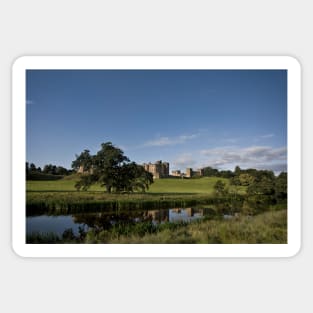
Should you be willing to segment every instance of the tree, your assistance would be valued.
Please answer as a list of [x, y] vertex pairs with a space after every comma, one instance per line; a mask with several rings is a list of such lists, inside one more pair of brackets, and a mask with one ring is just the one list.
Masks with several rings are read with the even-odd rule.
[[75, 154], [76, 158], [72, 163], [72, 168], [77, 171], [81, 169], [83, 171], [90, 171], [92, 166], [93, 159], [91, 155], [89, 150], [85, 149], [80, 155], [76, 155]]
[[29, 168], [30, 172], [36, 172], [36, 167], [34, 163], [31, 163]]
[[80, 181], [77, 182], [75, 186], [78, 190], [87, 190], [93, 183], [99, 183], [104, 187], [108, 193], [115, 192], [132, 192], [138, 190], [145, 191], [153, 181], [153, 177], [151, 173], [145, 171], [143, 167], [134, 162], [130, 162], [129, 158], [125, 156], [123, 151], [115, 146], [110, 142], [101, 143], [101, 148], [96, 155], [90, 155], [89, 150], [85, 150], [80, 155], [76, 155], [76, 159], [72, 163], [72, 167], [77, 170], [83, 167], [83, 173], [81, 174]]
[[253, 195], [262, 195], [269, 196], [274, 195], [275, 191], [275, 177], [270, 175], [265, 174], [257, 177], [255, 179], [252, 184], [250, 184], [247, 190], [248, 194]]
[[247, 191], [247, 196], [246, 200], [248, 201], [250, 205], [253, 209], [254, 213], [259, 213], [268, 210], [270, 206], [276, 203], [275, 194], [275, 174], [271, 171], [257, 171], [257, 173], [253, 183], [248, 186]]
[[254, 181], [255, 180], [254, 176], [251, 175], [247, 173], [241, 173], [243, 174], [239, 174], [239, 179], [241, 187], [242, 186], [247, 186], [251, 185]]
[[30, 168], [29, 169], [29, 164], [30, 163], [26, 162], [26, 176], [30, 175], [29, 174]]
[[234, 173], [237, 177], [241, 172], [241, 170], [239, 166], [236, 166], [234, 172]]
[[203, 170], [203, 175], [209, 177], [214, 177], [218, 176], [218, 170], [208, 166], [209, 167], [205, 167]]
[[54, 175], [58, 174], [56, 172], [57, 168], [56, 165], [48, 164], [46, 165], [45, 165], [43, 169], [43, 173], [48, 174]]
[[65, 168], [61, 166], [57, 166], [55, 172], [56, 175], [66, 175], [68, 174], [68, 170]]
[[227, 191], [226, 188], [226, 184], [220, 180], [219, 180], [215, 183], [214, 188], [214, 190], [216, 194], [216, 195], [221, 196], [222, 196], [226, 195]]
[[277, 200], [283, 200], [287, 199], [287, 173], [285, 172], [283, 172], [276, 178], [275, 183], [275, 195]]
[[120, 182], [122, 174], [122, 169], [121, 169], [126, 162], [129, 162], [129, 160], [124, 154], [122, 150], [114, 146], [113, 146], [111, 142], [101, 143], [101, 148], [93, 158], [92, 166], [93, 172], [98, 181], [101, 185], [106, 187], [107, 192], [111, 192], [113, 188], [118, 192], [120, 191], [121, 187]]

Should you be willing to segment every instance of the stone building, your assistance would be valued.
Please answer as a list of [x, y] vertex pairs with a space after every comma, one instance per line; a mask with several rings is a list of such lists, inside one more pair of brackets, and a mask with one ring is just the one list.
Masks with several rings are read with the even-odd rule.
[[153, 174], [153, 178], [164, 178], [169, 177], [169, 163], [167, 162], [162, 162], [161, 160], [154, 163], [144, 163], [143, 166], [145, 170]]
[[204, 169], [199, 169], [195, 171], [191, 168], [186, 168], [186, 177], [190, 177], [188, 178], [195, 177], [200, 177], [204, 175]]
[[171, 175], [177, 177], [181, 177], [182, 175], [181, 171], [179, 170], [173, 170], [171, 173]]

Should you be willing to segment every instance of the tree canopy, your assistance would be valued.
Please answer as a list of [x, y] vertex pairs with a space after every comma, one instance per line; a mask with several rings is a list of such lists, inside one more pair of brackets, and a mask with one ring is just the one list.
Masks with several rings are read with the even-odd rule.
[[153, 183], [153, 177], [151, 173], [145, 171], [143, 167], [133, 162], [126, 156], [122, 150], [114, 146], [111, 142], [101, 143], [101, 148], [95, 155], [91, 155], [89, 150], [84, 150], [80, 155], [76, 155], [76, 159], [72, 163], [72, 167], [76, 170], [81, 169], [80, 179], [75, 186], [78, 190], [86, 190], [93, 184], [97, 183], [106, 188], [107, 193], [116, 192], [128, 192], [141, 191], [143, 192], [148, 189], [150, 184]]

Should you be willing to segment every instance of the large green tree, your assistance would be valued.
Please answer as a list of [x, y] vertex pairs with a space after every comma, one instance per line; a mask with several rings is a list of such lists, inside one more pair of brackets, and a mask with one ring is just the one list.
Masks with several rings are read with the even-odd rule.
[[153, 181], [153, 177], [151, 173], [145, 171], [143, 167], [134, 162], [130, 162], [129, 158], [125, 156], [123, 151], [115, 146], [110, 142], [101, 143], [101, 149], [94, 155], [90, 155], [89, 150], [84, 150], [80, 155], [76, 155], [76, 159], [72, 163], [72, 167], [77, 170], [82, 168], [82, 173], [79, 180], [75, 185], [78, 190], [87, 190], [92, 184], [99, 183], [104, 187], [108, 193], [115, 192], [131, 192], [139, 190], [141, 191], [145, 191]]

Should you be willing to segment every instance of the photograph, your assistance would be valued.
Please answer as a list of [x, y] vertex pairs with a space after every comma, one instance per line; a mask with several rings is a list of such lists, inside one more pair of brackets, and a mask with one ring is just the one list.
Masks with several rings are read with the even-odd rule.
[[135, 244], [221, 246], [238, 245], [288, 245], [288, 162], [287, 153], [288, 73], [288, 69], [236, 68], [149, 68], [29, 68], [25, 69], [25, 183], [24, 239], [26, 246], [71, 244], [80, 245], [92, 244], [115, 245]]

